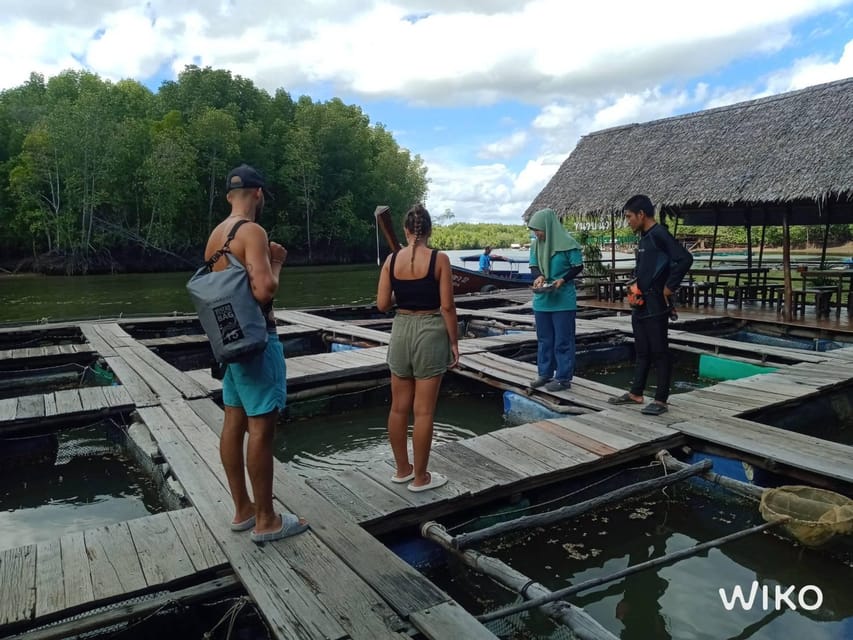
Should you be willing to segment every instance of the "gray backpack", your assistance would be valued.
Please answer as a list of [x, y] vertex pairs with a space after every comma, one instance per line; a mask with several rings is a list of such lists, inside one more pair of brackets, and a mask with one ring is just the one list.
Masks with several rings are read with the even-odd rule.
[[[252, 294], [251, 286], [246, 268], [230, 253], [229, 246], [239, 227], [248, 220], [241, 220], [233, 226], [222, 249], [216, 252], [188, 281], [187, 288], [198, 315], [199, 320], [208, 338], [215, 358], [219, 363], [231, 363], [247, 359], [263, 350], [268, 341], [266, 320], [259, 304]], [[227, 257], [229, 264], [224, 270], [215, 272], [211, 268], [223, 254]]]

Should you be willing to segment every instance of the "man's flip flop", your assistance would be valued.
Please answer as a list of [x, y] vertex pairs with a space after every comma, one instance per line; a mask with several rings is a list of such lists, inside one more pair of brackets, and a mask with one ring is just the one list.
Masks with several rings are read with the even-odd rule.
[[253, 515], [247, 519], [243, 521], [238, 523], [232, 522], [230, 525], [231, 530], [235, 532], [242, 532], [251, 529], [255, 526], [256, 521], [256, 517]]
[[607, 401], [610, 404], [615, 405], [638, 404], [642, 404], [642, 401], [639, 402], [631, 398], [630, 394], [627, 392], [619, 396], [609, 397]]
[[655, 416], [660, 415], [668, 411], [667, 406], [654, 402], [647, 405], [641, 409], [641, 413], [647, 415], [653, 415]]
[[260, 534], [253, 531], [250, 535], [251, 540], [256, 543], [260, 543], [273, 541], [300, 534], [308, 529], [310, 525], [308, 523], [300, 524], [298, 516], [290, 513], [281, 514], [282, 525], [279, 530]]
[[415, 476], [414, 470], [406, 476], [399, 477], [394, 475], [390, 478], [391, 482], [400, 484], [409, 482], [413, 480]]
[[429, 472], [430, 477], [430, 481], [424, 485], [416, 486], [412, 484], [407, 485], [408, 490], [415, 492], [421, 492], [437, 488], [445, 485], [448, 481], [447, 477], [441, 474], [434, 472]]

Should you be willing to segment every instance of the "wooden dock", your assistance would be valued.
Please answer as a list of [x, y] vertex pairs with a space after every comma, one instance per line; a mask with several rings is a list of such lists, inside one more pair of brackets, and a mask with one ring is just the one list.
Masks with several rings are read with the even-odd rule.
[[[177, 583], [184, 584], [229, 566], [263, 614], [275, 638], [405, 638], [416, 630], [428, 638], [491, 638], [495, 637], [443, 592], [372, 537], [494, 501], [649, 456], [661, 448], [699, 444], [743, 457], [795, 477], [821, 478], [853, 488], [853, 448], [749, 421], [751, 413], [776, 405], [802, 402], [853, 383], [853, 348], [823, 353], [743, 343], [696, 334], [675, 326], [670, 341], [680, 349], [725, 354], [759, 363], [771, 363], [779, 370], [671, 396], [669, 412], [655, 417], [641, 415], [639, 405], [613, 407], [606, 398], [625, 391], [576, 376], [571, 389], [554, 393], [527, 388], [537, 368], [500, 354], [535, 345], [528, 291], [505, 295], [475, 296], [459, 302], [460, 316], [520, 327], [520, 332], [462, 340], [458, 374], [543, 401], [572, 413], [434, 447], [429, 467], [448, 476], [452, 482], [434, 491], [416, 494], [388, 481], [394, 464], [388, 459], [304, 481], [276, 461], [274, 490], [279, 506], [307, 517], [313, 528], [305, 535], [257, 547], [245, 535], [230, 532], [231, 503], [217, 448], [223, 411], [210, 398], [222, 387], [206, 370], [184, 372], [167, 363], [151, 349], [203, 346], [203, 335], [133, 338], [118, 321], [79, 323], [85, 343], [10, 349], [5, 352], [16, 364], [61, 357], [102, 357], [121, 382], [120, 386], [84, 388], [0, 400], [0, 434], [26, 429], [50, 419], [88, 418], [137, 411], [189, 497], [191, 508], [65, 536], [48, 544], [28, 545], [0, 552], [0, 635], [89, 610], [95, 606]], [[350, 378], [387, 378], [385, 359], [389, 337], [387, 319], [349, 322], [302, 311], [277, 310], [280, 338], [323, 335], [377, 345], [370, 348], [287, 358], [288, 389], [310, 389]], [[631, 338], [630, 317], [578, 319], [578, 336]], [[685, 313], [682, 322], [695, 322], [700, 314]]]
[[168, 586], [187, 577], [227, 567], [227, 560], [194, 508], [185, 508], [97, 528], [67, 534], [53, 541], [0, 550], [0, 634], [4, 626], [13, 629], [27, 622], [52, 620], [59, 613], [97, 606]]
[[[82, 325], [81, 330], [122, 381], [122, 389], [156, 440], [159, 449], [183, 486], [206, 533], [200, 537], [188, 530], [177, 536], [166, 528], [150, 529], [139, 548], [150, 551], [133, 555], [142, 566], [155, 549], [164, 545], [179, 556], [186, 536], [202, 541], [227, 561], [265, 618], [274, 637], [284, 639], [407, 638], [406, 631], [414, 628], [429, 638], [445, 637], [448, 631], [459, 637], [493, 639], [493, 635], [455, 602], [283, 466], [276, 463], [274, 491], [280, 507], [308, 516], [312, 530], [298, 537], [257, 546], [244, 534], [234, 534], [228, 525], [233, 514], [225, 476], [219, 460], [216, 429], [222, 424], [222, 410], [206, 397], [208, 392], [193, 379], [158, 358], [114, 323]], [[44, 553], [44, 570], [39, 573], [37, 545], [12, 550], [0, 557], [0, 573], [8, 590], [9, 614], [0, 621], [0, 633], [26, 621], [35, 624], [80, 611], [84, 604], [101, 601], [102, 591], [61, 600], [48, 594], [57, 585], [95, 583], [101, 573], [84, 570], [83, 558], [95, 563], [85, 546], [86, 533], [70, 534], [79, 540], [67, 564]], [[194, 564], [182, 559], [164, 579], [172, 580], [176, 572], [188, 575], [200, 573]], [[133, 595], [140, 588], [150, 589], [157, 577], [154, 573], [151, 583], [127, 582], [125, 595]], [[5, 577], [27, 577], [20, 589]], [[38, 608], [40, 587], [43, 602], [55, 602], [51, 607]], [[49, 575], [54, 587], [41, 583], [41, 575]], [[174, 555], [170, 552], [157, 557], [159, 563]], [[124, 525], [130, 529], [141, 525], [129, 522]], [[124, 552], [111, 546], [110, 553]]]

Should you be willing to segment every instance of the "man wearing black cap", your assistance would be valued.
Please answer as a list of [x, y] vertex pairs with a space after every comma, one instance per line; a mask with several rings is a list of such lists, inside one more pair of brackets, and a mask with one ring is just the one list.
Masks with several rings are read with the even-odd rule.
[[[226, 179], [226, 197], [231, 206], [231, 214], [217, 225], [210, 235], [205, 252], [206, 260], [223, 248], [232, 229], [237, 228], [227, 250], [247, 269], [254, 297], [267, 315], [267, 326], [270, 334], [265, 350], [248, 360], [228, 364], [222, 382], [224, 421], [220, 442], [220, 453], [235, 506], [235, 515], [230, 528], [235, 531], [252, 530], [251, 537], [254, 542], [269, 541], [300, 533], [309, 527], [304, 520], [290, 513], [275, 514], [272, 491], [273, 471], [272, 441], [279, 412], [284, 409], [286, 398], [286, 371], [282, 345], [278, 338], [273, 310], [273, 299], [278, 288], [280, 271], [287, 255], [285, 248], [278, 243], [270, 242], [264, 229], [258, 223], [265, 204], [266, 184], [262, 175], [252, 167], [244, 164], [230, 171]], [[245, 480], [243, 446], [245, 433], [249, 434], [246, 461], [255, 503], [249, 498]], [[223, 256], [213, 266], [214, 272], [227, 268], [228, 260]]]

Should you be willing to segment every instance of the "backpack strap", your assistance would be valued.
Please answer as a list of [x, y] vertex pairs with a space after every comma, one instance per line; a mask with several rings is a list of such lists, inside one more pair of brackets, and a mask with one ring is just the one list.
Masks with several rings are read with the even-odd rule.
[[213, 265], [226, 253], [230, 253], [230, 243], [234, 238], [239, 228], [245, 223], [250, 221], [246, 219], [242, 219], [233, 225], [227, 236], [226, 241], [221, 249], [215, 252], [205, 263], [208, 269], [212, 269]]

